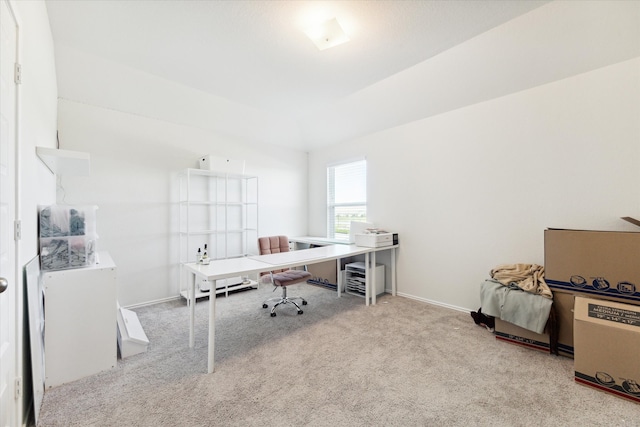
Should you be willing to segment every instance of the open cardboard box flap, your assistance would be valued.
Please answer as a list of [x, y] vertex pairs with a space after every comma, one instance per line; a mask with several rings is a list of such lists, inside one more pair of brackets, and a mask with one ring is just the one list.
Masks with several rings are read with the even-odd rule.
[[620, 218], [635, 225], [640, 227], [640, 220], [630, 217], [622, 217]]
[[[639, 227], [640, 227], [640, 220], [632, 217], [623, 217], [619, 218], [621, 219]], [[546, 228], [549, 230], [561, 230], [582, 231], [587, 231], [598, 232], [598, 230], [576, 229], [561, 228], [551, 227]], [[610, 232], [608, 231], [600, 231], [603, 232]]]

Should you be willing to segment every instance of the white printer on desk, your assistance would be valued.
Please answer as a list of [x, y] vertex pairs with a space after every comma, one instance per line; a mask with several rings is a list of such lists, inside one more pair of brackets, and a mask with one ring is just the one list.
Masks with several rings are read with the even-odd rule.
[[398, 234], [381, 231], [369, 230], [368, 232], [356, 234], [355, 237], [355, 243], [357, 246], [370, 247], [381, 247], [397, 245], [398, 243]]

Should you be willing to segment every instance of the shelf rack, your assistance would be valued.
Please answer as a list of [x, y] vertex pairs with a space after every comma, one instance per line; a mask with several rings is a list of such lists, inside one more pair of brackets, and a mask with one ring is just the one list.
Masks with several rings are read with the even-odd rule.
[[[258, 178], [254, 176], [230, 174], [190, 168], [179, 174], [179, 248], [180, 272], [180, 295], [189, 301], [188, 276], [182, 264], [195, 262], [199, 248], [203, 252], [206, 243], [208, 256], [211, 260], [241, 257], [258, 254], [257, 242], [258, 234]], [[232, 291], [256, 286], [257, 283], [246, 278], [234, 278], [215, 282], [215, 293], [228, 295]], [[195, 299], [209, 296], [212, 291], [200, 291], [200, 286], [196, 286], [197, 290]], [[213, 288], [214, 284], [207, 284]]]

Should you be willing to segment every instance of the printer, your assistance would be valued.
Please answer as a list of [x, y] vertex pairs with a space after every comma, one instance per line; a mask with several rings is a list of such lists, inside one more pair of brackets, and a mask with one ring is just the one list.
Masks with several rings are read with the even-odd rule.
[[398, 233], [393, 233], [373, 230], [368, 232], [356, 234], [355, 237], [355, 243], [357, 246], [370, 247], [381, 247], [397, 245], [398, 243]]

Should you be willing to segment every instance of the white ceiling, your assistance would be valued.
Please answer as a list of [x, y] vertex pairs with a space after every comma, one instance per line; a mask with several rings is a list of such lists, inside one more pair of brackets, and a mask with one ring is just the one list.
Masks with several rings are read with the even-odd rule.
[[[545, 1], [274, 1], [77, 1], [47, 1], [47, 6], [54, 42], [146, 72], [228, 100], [295, 120], [323, 108], [330, 109], [331, 105], [359, 91], [542, 5]], [[352, 41], [322, 52], [303, 34], [305, 23], [337, 17]]]
[[[233, 101], [273, 112], [296, 116], [320, 104], [335, 101], [418, 63], [545, 3], [537, 1], [297, 1], [49, 1], [47, 5], [55, 43], [61, 43]], [[315, 16], [326, 18], [337, 17], [352, 41], [325, 51], [319, 51], [303, 32], [305, 22], [312, 21]]]
[[[387, 1], [310, 1], [46, 0], [55, 47], [59, 97], [64, 99], [210, 130], [240, 141], [276, 144], [309, 151], [562, 79], [639, 56], [640, 52], [640, 1], [529, 1], [525, 0]], [[305, 23], [337, 17], [352, 41], [320, 52], [303, 32]]]

